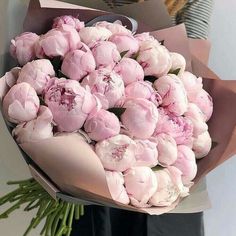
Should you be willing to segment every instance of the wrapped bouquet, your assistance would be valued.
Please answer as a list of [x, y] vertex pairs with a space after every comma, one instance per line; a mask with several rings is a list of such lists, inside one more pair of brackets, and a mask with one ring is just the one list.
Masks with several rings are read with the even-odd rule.
[[[14, 139], [23, 151], [33, 175], [48, 191], [52, 196], [56, 196], [59, 190], [79, 199], [81, 203], [100, 204], [118, 208], [158, 215], [168, 212], [175, 208], [183, 198], [189, 195], [189, 189], [211, 170], [235, 153], [235, 136], [236, 112], [230, 105], [236, 98], [236, 85], [234, 81], [226, 81], [214, 80], [215, 75], [197, 59], [191, 59], [185, 37], [181, 38], [183, 31], [182, 26], [154, 32], [147, 22], [137, 22], [129, 17], [83, 7], [73, 11], [56, 12], [51, 9], [40, 10], [35, 5], [35, 0], [31, 2], [25, 26], [26, 31], [11, 40], [10, 52], [19, 64], [0, 78], [0, 97], [3, 115]], [[72, 218], [76, 208], [69, 203], [62, 206], [59, 216], [56, 210], [46, 224], [47, 233], [56, 234], [58, 220], [65, 221], [71, 211], [69, 228], [62, 227], [57, 235], [70, 234]], [[21, 184], [21, 196], [30, 190], [38, 190], [30, 180]], [[30, 227], [35, 227], [46, 214], [43, 203], [37, 219]], [[47, 13], [34, 15], [40, 22], [30, 21], [33, 12]], [[203, 78], [199, 75], [205, 71], [211, 78]], [[1, 199], [0, 204], [8, 200], [9, 196]], [[181, 39], [172, 40], [177, 34]], [[39, 192], [42, 202], [45, 196]], [[53, 205], [47, 205], [49, 212]], [[228, 125], [223, 128], [222, 121]], [[12, 201], [16, 200], [13, 193]], [[53, 12], [50, 16], [47, 11]]]

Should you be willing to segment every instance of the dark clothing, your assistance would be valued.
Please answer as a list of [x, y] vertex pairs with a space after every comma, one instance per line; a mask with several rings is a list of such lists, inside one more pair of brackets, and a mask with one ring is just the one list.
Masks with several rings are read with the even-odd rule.
[[73, 226], [73, 231], [71, 236], [204, 236], [203, 213], [181, 214], [165, 214], [158, 216], [152, 216], [145, 214], [137, 213], [128, 211], [105, 207], [95, 206], [86, 206], [85, 209], [85, 215], [78, 221], [74, 221]]

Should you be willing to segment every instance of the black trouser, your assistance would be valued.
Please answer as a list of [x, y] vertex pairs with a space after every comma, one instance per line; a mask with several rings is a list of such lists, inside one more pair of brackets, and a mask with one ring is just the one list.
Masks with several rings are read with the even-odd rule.
[[179, 214], [164, 214], [160, 216], [151, 216], [144, 214], [121, 210], [106, 207], [92, 206], [86, 206], [85, 209], [85, 215], [78, 221], [74, 221], [73, 226], [72, 236], [204, 236], [203, 213]]

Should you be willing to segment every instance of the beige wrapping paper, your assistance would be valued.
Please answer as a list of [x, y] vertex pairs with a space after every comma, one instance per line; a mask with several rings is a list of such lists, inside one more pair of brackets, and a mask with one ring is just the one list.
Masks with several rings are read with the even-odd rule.
[[[38, 142], [21, 144], [21, 147], [32, 159], [49, 178], [61, 190], [81, 199], [97, 203], [134, 211], [158, 215], [169, 211], [175, 208], [179, 201], [179, 199], [169, 207], [155, 207], [139, 209], [118, 203], [111, 198], [105, 178], [105, 172], [98, 158], [82, 137], [77, 134], [67, 134], [69, 135], [55, 137]], [[204, 84], [205, 88], [213, 98], [214, 104], [214, 112], [209, 124], [209, 129], [213, 140], [219, 144], [209, 153], [209, 155], [198, 162], [198, 174], [195, 180], [196, 183], [210, 171], [236, 153], [236, 134], [235, 130], [236, 120], [236, 111], [229, 105], [236, 101], [236, 81], [230, 81], [212, 80], [217, 77], [203, 64], [205, 60], [199, 61], [195, 56], [191, 61], [191, 56], [188, 46], [188, 42], [184, 28], [182, 25], [159, 31], [152, 32], [158, 39], [165, 40], [165, 44], [171, 51], [175, 51], [184, 55], [188, 62], [188, 69], [200, 74], [206, 75], [212, 79], [204, 79]], [[79, 13], [81, 19], [89, 20], [98, 15], [107, 14], [106, 12], [61, 3], [57, 6], [61, 9], [52, 9], [51, 6], [55, 7], [56, 2], [49, 0], [41, 0], [41, 4], [48, 4], [41, 8], [37, 1], [31, 1], [30, 7], [25, 22], [25, 30], [35, 31], [37, 33], [46, 31], [53, 18], [58, 15], [67, 14], [77, 15]], [[142, 21], [140, 32], [144, 29], [154, 29], [152, 18], [142, 17]], [[0, 100], [8, 89], [3, 78], [0, 81]], [[153, 1], [149, 1], [137, 4], [137, 9], [142, 5], [143, 9], [148, 4], [155, 4], [162, 1]], [[138, 19], [141, 14], [132, 7], [132, 16]], [[129, 15], [128, 7], [124, 6], [122, 11]], [[151, 27], [146, 26], [151, 22]], [[133, 16], [136, 11], [137, 17]], [[224, 122], [225, 126], [220, 125]], [[152, 6], [148, 5], [147, 9]]]

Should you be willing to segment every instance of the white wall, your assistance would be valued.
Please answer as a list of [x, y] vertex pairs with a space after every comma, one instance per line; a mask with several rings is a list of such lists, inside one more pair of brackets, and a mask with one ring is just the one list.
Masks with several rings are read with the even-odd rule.
[[[236, 236], [236, 185], [236, 158], [232, 158], [219, 167], [208, 175], [207, 181], [209, 194], [212, 202], [212, 209], [205, 211], [205, 220], [206, 236]], [[210, 38], [212, 43], [212, 49], [210, 59], [210, 67], [223, 79], [231, 80], [236, 79], [236, 59], [235, 61], [236, 49], [235, 41], [236, 35], [236, 0], [215, 0], [214, 9], [211, 24]], [[231, 105], [235, 107], [235, 103]]]

